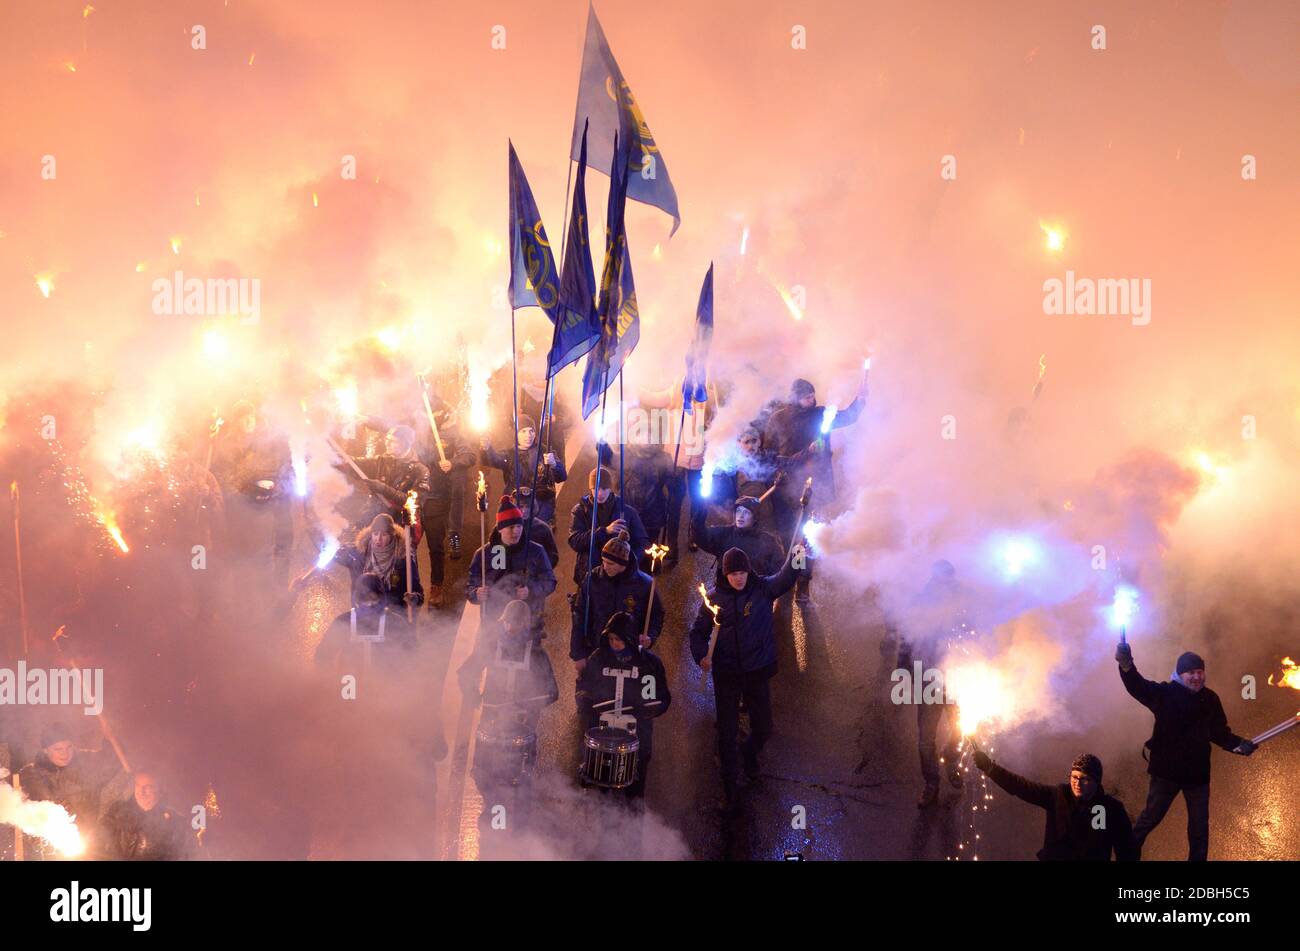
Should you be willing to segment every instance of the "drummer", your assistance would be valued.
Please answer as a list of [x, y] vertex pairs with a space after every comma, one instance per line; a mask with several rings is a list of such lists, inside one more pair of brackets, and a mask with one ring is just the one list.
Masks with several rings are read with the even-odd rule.
[[[585, 730], [601, 726], [603, 713], [617, 725], [620, 716], [630, 717], [639, 741], [637, 779], [626, 791], [629, 800], [642, 800], [645, 794], [649, 766], [652, 754], [653, 719], [665, 713], [672, 701], [663, 662], [648, 649], [639, 646], [639, 639], [632, 616], [625, 612], [616, 612], [608, 620], [601, 635], [599, 647], [589, 655], [577, 684], [576, 697]], [[615, 701], [621, 692], [622, 710], [615, 710]]]
[[[505, 607], [499, 619], [500, 627], [497, 633], [486, 627], [473, 653], [458, 670], [462, 693], [469, 706], [482, 705], [482, 725], [484, 729], [513, 728], [517, 725], [522, 732], [535, 732], [540, 712], [558, 698], [558, 688], [551, 663], [546, 653], [529, 635], [531, 627], [531, 613], [526, 601], [512, 600]], [[486, 678], [480, 676], [486, 667]]]

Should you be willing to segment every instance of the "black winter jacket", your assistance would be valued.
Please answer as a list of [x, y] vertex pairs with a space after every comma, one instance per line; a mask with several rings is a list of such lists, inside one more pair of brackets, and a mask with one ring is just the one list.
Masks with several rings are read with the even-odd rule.
[[[617, 612], [626, 612], [631, 616], [634, 631], [639, 635], [645, 626], [647, 605], [652, 579], [633, 565], [626, 568], [614, 578], [606, 576], [603, 565], [593, 568], [573, 598], [569, 657], [574, 660], [586, 658], [598, 645], [602, 631], [610, 617]], [[650, 611], [650, 622], [648, 633], [653, 642], [658, 640], [665, 615], [657, 590]], [[590, 606], [586, 603], [590, 588]]]
[[1043, 809], [1046, 814], [1043, 848], [1037, 854], [1039, 861], [1110, 861], [1113, 852], [1117, 861], [1138, 861], [1139, 848], [1134, 837], [1130, 819], [1122, 803], [1099, 788], [1093, 799], [1085, 801], [1076, 797], [1068, 784], [1047, 785], [1034, 782], [993, 763], [987, 774], [1002, 788], [1018, 798]]
[[[743, 589], [736, 591], [725, 581], [709, 592], [709, 599], [720, 608], [719, 617], [720, 629], [712, 660], [714, 673], [726, 675], [764, 671], [769, 676], [775, 673], [777, 657], [775, 640], [773, 602], [792, 588], [800, 575], [788, 560], [777, 573], [764, 576], [751, 572]], [[702, 604], [689, 633], [692, 655], [698, 664], [706, 656], [714, 623], [713, 614]]]
[[1128, 692], [1155, 714], [1154, 732], [1145, 745], [1150, 751], [1148, 773], [1178, 784], [1197, 786], [1209, 783], [1211, 774], [1210, 747], [1211, 742], [1230, 751], [1243, 741], [1229, 727], [1220, 699], [1214, 691], [1206, 687], [1195, 693], [1176, 680], [1161, 683], [1145, 680], [1134, 665], [1128, 671], [1120, 670], [1121, 679]]

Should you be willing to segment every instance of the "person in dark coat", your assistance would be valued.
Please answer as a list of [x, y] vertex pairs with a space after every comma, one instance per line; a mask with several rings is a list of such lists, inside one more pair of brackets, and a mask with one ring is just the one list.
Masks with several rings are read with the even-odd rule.
[[398, 425], [390, 429], [385, 437], [385, 454], [374, 457], [354, 459], [355, 464], [366, 478], [359, 481], [350, 466], [343, 462], [335, 466], [370, 493], [371, 499], [367, 523], [377, 514], [384, 513], [401, 522], [406, 522], [405, 508], [410, 491], [416, 493], [417, 512], [430, 492], [430, 471], [417, 457], [414, 446], [415, 434], [410, 426]]
[[[626, 447], [621, 488], [623, 499], [636, 510], [651, 541], [656, 542], [662, 537], [668, 521], [671, 484], [674, 477], [674, 469], [671, 456], [659, 446], [651, 443], [629, 443]], [[649, 557], [642, 551], [635, 552], [643, 569], [649, 568]]]
[[[532, 619], [525, 601], [515, 600], [508, 603], [499, 618], [499, 627], [482, 630], [474, 651], [458, 671], [462, 693], [470, 706], [482, 705], [480, 729], [489, 736], [535, 734], [542, 709], [558, 700], [558, 688], [549, 657], [531, 635]], [[500, 793], [494, 787], [524, 780], [531, 770], [533, 762], [504, 762], [476, 755], [473, 774], [485, 796]]]
[[1149, 752], [1150, 786], [1146, 805], [1133, 827], [1139, 847], [1164, 817], [1177, 794], [1183, 793], [1188, 813], [1189, 861], [1206, 861], [1209, 843], [1210, 743], [1239, 755], [1250, 756], [1257, 747], [1250, 741], [1231, 732], [1219, 696], [1205, 685], [1205, 664], [1198, 654], [1188, 651], [1178, 658], [1173, 679], [1160, 683], [1144, 679], [1135, 668], [1130, 645], [1122, 640], [1115, 651], [1121, 679], [1128, 693], [1155, 714], [1154, 732], [1145, 745]]
[[[43, 729], [40, 736], [41, 749], [32, 762], [22, 767], [18, 774], [18, 785], [29, 800], [51, 802], [61, 805], [75, 820], [84, 844], [93, 847], [99, 836], [100, 794], [110, 776], [110, 768], [103, 756], [77, 749], [73, 732], [63, 722], [52, 722]], [[44, 840], [33, 836], [24, 836], [24, 855], [27, 861], [59, 857], [54, 847]]]
[[[813, 385], [807, 380], [797, 378], [792, 385], [790, 402], [773, 412], [766, 422], [762, 437], [761, 450], [777, 455], [786, 476], [772, 496], [775, 529], [785, 537], [793, 533], [801, 511], [800, 500], [807, 478], [813, 478], [812, 505], [808, 513], [830, 503], [835, 497], [832, 456], [828, 435], [820, 432], [827, 413], [826, 407], [818, 405]], [[831, 425], [832, 431], [856, 423], [866, 404], [866, 382], [864, 378], [861, 390], [850, 404], [837, 412]], [[797, 599], [807, 601], [810, 565], [800, 583]]]
[[107, 810], [103, 818], [102, 857], [107, 860], [129, 861], [175, 861], [190, 857], [192, 844], [187, 817], [162, 804], [160, 785], [153, 773], [139, 769], [134, 776], [134, 790], [131, 798], [113, 803]]
[[626, 532], [622, 532], [606, 542], [601, 551], [601, 565], [591, 571], [581, 585], [572, 602], [572, 620], [569, 657], [574, 661], [577, 672], [581, 674], [587, 659], [598, 644], [609, 618], [620, 611], [630, 616], [637, 632], [637, 642], [642, 649], [650, 649], [661, 633], [664, 616], [663, 608], [657, 591], [649, 608], [649, 628], [644, 636], [640, 633], [646, 629], [647, 605], [650, 599], [651, 578], [635, 566]]
[[600, 725], [602, 713], [617, 715], [614, 704], [621, 683], [623, 713], [635, 718], [635, 731], [639, 743], [636, 781], [626, 790], [629, 800], [641, 800], [645, 794], [649, 767], [653, 753], [653, 720], [668, 710], [672, 700], [664, 665], [648, 648], [638, 647], [640, 629], [629, 614], [617, 612], [610, 616], [601, 634], [599, 645], [587, 658], [577, 682], [576, 698], [585, 730]]
[[760, 505], [758, 499], [751, 496], [741, 496], [734, 501], [733, 524], [709, 527], [706, 523], [706, 514], [703, 505], [692, 510], [692, 538], [701, 549], [715, 556], [715, 586], [723, 586], [725, 579], [722, 569], [722, 557], [730, 548], [739, 548], [746, 553], [755, 572], [760, 575], [775, 574], [784, 560], [784, 547], [776, 536], [757, 527], [757, 515]]
[[[773, 729], [769, 683], [777, 668], [773, 602], [794, 587], [800, 573], [793, 566], [803, 555], [802, 546], [796, 546], [776, 573], [764, 576], [752, 571], [748, 556], [739, 548], [730, 549], [723, 555], [724, 584], [714, 586], [707, 599], [717, 608], [716, 639], [711, 652], [710, 645], [715, 626], [715, 614], [703, 603], [689, 633], [691, 654], [702, 669], [713, 674], [725, 811], [732, 812], [737, 808], [736, 790], [739, 761], [743, 756], [745, 774], [752, 783], [760, 777], [759, 756]], [[739, 715], [742, 702], [750, 717], [751, 735], [738, 752]]]
[[557, 486], [567, 480], [567, 470], [563, 459], [556, 453], [538, 443], [536, 423], [530, 416], [520, 415], [518, 419], [517, 450], [497, 451], [486, 436], [481, 440], [480, 449], [484, 463], [498, 469], [502, 474], [505, 487], [509, 491], [528, 484], [531, 492], [535, 480], [536, 485], [535, 516], [552, 525], [555, 519], [555, 503], [558, 492]]
[[208, 468], [220, 486], [225, 530], [221, 538], [237, 556], [259, 555], [265, 552], [269, 543], [273, 578], [281, 589], [288, 579], [289, 561], [294, 544], [292, 456], [287, 436], [272, 431], [251, 403], [243, 400], [235, 404], [210, 444]]
[[[627, 504], [613, 490], [613, 474], [607, 467], [599, 466], [589, 474], [589, 492], [572, 509], [568, 544], [578, 554], [574, 568], [574, 583], [581, 584], [586, 573], [598, 566], [604, 544], [621, 531], [627, 531], [632, 552], [642, 553], [650, 546], [651, 541], [635, 507]], [[596, 497], [595, 508], [595, 529], [593, 541], [593, 493]]]
[[316, 647], [314, 661], [318, 668], [352, 672], [362, 667], [366, 641], [371, 643], [375, 665], [390, 672], [402, 670], [416, 644], [415, 628], [407, 620], [405, 610], [395, 607], [384, 594], [383, 580], [375, 574], [363, 573], [357, 577], [352, 590], [353, 608], [337, 616]]
[[534, 637], [539, 640], [545, 636], [543, 627], [545, 599], [557, 588], [557, 581], [550, 561], [544, 548], [535, 541], [524, 542], [524, 517], [509, 496], [501, 496], [494, 537], [500, 539], [474, 554], [466, 579], [466, 594], [468, 602], [481, 606], [483, 619], [498, 617], [509, 600], [522, 600], [527, 603], [532, 619]]
[[975, 749], [974, 763], [1008, 793], [1044, 810], [1046, 814], [1043, 846], [1036, 855], [1040, 861], [1111, 861], [1112, 852], [1116, 861], [1138, 861], [1139, 849], [1127, 811], [1120, 801], [1106, 794], [1101, 784], [1103, 771], [1101, 760], [1090, 754], [1081, 754], [1072, 764], [1068, 783], [1049, 785], [1033, 782], [998, 765], [983, 750]]
[[[560, 555], [552, 528], [548, 523], [535, 516], [529, 488], [522, 485], [517, 492], [510, 493], [512, 500], [523, 514], [525, 522], [525, 536], [529, 541], [538, 543], [543, 547], [553, 569], [558, 565]], [[499, 537], [499, 533], [494, 529], [494, 537]]]
[[[452, 518], [457, 501], [463, 510], [463, 491], [469, 471], [476, 461], [476, 453], [472, 447], [461, 440], [453, 413], [440, 399], [434, 411], [446, 461], [440, 458], [431, 428], [426, 424], [423, 429], [426, 436], [419, 441], [418, 457], [429, 473], [429, 488], [419, 508], [422, 533], [427, 542], [430, 558], [430, 571], [428, 599], [431, 606], [440, 607], [443, 602], [443, 587], [445, 576], [445, 556], [449, 551], [453, 560], [460, 557], [460, 523]], [[445, 546], [450, 528], [450, 547]]]
[[[948, 560], [939, 560], [932, 565], [931, 576], [922, 590], [913, 598], [905, 636], [898, 644], [897, 668], [906, 671], [910, 677], [916, 678], [915, 662], [921, 664], [921, 677], [928, 670], [941, 670], [951, 647], [972, 629], [966, 607], [967, 593], [957, 580], [954, 566]], [[957, 708], [951, 704], [916, 703], [918, 730], [918, 752], [924, 788], [917, 802], [918, 808], [927, 808], [938, 803], [941, 765], [946, 765], [947, 776], [952, 787], [958, 789], [962, 787], [958, 745], [959, 738]], [[945, 718], [948, 722], [947, 740], [940, 754], [939, 735]]]

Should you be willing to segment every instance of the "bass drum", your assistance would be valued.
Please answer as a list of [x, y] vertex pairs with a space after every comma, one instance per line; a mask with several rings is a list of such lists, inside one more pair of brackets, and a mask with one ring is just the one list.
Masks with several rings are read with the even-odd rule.
[[639, 739], [628, 731], [608, 726], [592, 727], [585, 732], [583, 745], [584, 759], [581, 775], [583, 784], [612, 789], [624, 789], [636, 782], [639, 750]]

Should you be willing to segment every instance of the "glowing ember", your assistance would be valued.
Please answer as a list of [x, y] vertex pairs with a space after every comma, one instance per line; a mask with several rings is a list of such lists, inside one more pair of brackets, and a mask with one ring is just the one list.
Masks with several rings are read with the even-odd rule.
[[1267, 682], [1272, 685], [1300, 690], [1300, 667], [1289, 656], [1282, 660], [1283, 673], [1275, 682], [1274, 675], [1270, 674]]
[[1202, 450], [1196, 450], [1192, 456], [1192, 460], [1197, 469], [1206, 477], [1205, 481], [1212, 486], [1222, 485], [1229, 481], [1232, 470], [1228, 467], [1221, 464], [1207, 452]]
[[382, 347], [390, 352], [395, 352], [401, 349], [403, 335], [401, 330], [396, 327], [386, 327], [375, 333], [375, 338]]
[[54, 287], [53, 280], [53, 274], [49, 273], [43, 273], [35, 276], [36, 285], [44, 297], [48, 299]]
[[179, 236], [175, 236], [170, 239], [170, 245], [174, 254], [179, 255], [182, 244], [182, 240]]
[[1064, 248], [1068, 235], [1066, 231], [1058, 225], [1044, 223], [1040, 221], [1040, 227], [1045, 236], [1045, 246], [1047, 250], [1054, 253], [1059, 252]]

